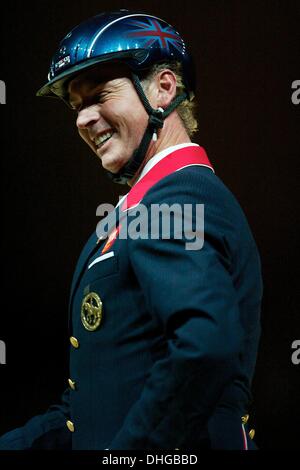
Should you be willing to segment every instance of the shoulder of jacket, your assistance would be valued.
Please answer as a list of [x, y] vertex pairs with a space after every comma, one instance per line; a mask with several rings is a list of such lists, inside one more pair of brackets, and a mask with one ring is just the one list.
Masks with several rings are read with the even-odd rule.
[[178, 170], [156, 182], [145, 194], [142, 201], [145, 204], [155, 202], [163, 201], [166, 199], [178, 199], [178, 202], [183, 202], [187, 199], [205, 200], [207, 199], [212, 201], [219, 198], [225, 199], [234, 199], [233, 195], [218, 176], [208, 167], [196, 165], [191, 165]]

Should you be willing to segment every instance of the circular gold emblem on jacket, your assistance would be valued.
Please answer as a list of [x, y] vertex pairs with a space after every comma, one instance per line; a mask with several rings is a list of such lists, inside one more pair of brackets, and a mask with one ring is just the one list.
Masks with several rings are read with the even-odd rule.
[[102, 318], [102, 302], [98, 294], [94, 292], [90, 292], [90, 293], [86, 295], [83, 299], [81, 309], [81, 318], [84, 328], [89, 331], [95, 331], [99, 326], [101, 322]]

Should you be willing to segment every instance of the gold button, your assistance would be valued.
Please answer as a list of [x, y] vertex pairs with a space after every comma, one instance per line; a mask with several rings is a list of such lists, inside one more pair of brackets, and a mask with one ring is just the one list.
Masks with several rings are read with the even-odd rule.
[[74, 336], [70, 337], [70, 341], [71, 345], [75, 348], [79, 348], [79, 344], [78, 340], [74, 337], [72, 337]]
[[73, 433], [75, 430], [74, 423], [72, 421], [68, 420], [66, 422], [67, 428], [68, 426], [69, 431]]
[[242, 416], [241, 420], [242, 418], [242, 423], [245, 424], [248, 422], [249, 418], [249, 414], [247, 414], [243, 416]]
[[76, 382], [74, 381], [69, 378], [68, 381], [69, 387], [73, 390], [77, 389], [76, 388]]
[[255, 430], [253, 429], [252, 428], [249, 432], [249, 436], [251, 440], [254, 438], [255, 434]]

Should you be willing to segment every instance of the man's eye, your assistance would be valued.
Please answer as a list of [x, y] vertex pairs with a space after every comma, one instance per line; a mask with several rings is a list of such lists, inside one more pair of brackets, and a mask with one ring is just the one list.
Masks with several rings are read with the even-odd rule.
[[96, 94], [88, 99], [87, 99], [86, 103], [77, 104], [73, 103], [69, 103], [70, 108], [76, 113], [79, 113], [84, 107], [92, 105], [101, 102], [99, 103], [103, 102], [108, 94], [107, 92], [101, 92], [97, 94]]
[[102, 92], [98, 94], [97, 93], [97, 98], [98, 102], [102, 102], [104, 100], [108, 93], [106, 92]]
[[69, 106], [71, 110], [77, 113], [80, 111], [80, 105], [70, 104], [69, 102]]

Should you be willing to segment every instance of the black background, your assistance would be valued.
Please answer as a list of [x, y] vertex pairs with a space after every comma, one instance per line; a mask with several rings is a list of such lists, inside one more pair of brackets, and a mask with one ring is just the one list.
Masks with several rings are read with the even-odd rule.
[[100, 164], [77, 135], [73, 115], [60, 101], [35, 98], [35, 92], [46, 80], [50, 58], [61, 38], [79, 22], [99, 12], [122, 8], [141, 9], [165, 19], [179, 30], [192, 50], [197, 67], [200, 131], [194, 140], [204, 146], [218, 174], [237, 197], [247, 215], [261, 254], [264, 279], [264, 295], [262, 317], [263, 330], [253, 390], [255, 399], [250, 414], [250, 425], [256, 429], [256, 441], [262, 449], [299, 449], [300, 406], [299, 401], [300, 367], [291, 363], [292, 341], [300, 339], [299, 292], [298, 202], [300, 105], [294, 105], [291, 100], [293, 80], [299, 79], [299, 34], [300, 14], [299, 1], [253, 1], [215, 0], [174, 2], [153, 0], [129, 1], [11, 1], [1, 4], [1, 66], [0, 79], [5, 81], [7, 89], [7, 104], [0, 106], [2, 123], [1, 130], [2, 249], [1, 266], [2, 273], [0, 339], [7, 343], [7, 365], [0, 365], [0, 434], [24, 423], [28, 418], [45, 410], [49, 404], [57, 402], [68, 377], [68, 342], [67, 319], [68, 295], [74, 266], [84, 242], [97, 225], [96, 208], [102, 202], [115, 203], [126, 188], [112, 184], [102, 172]]

